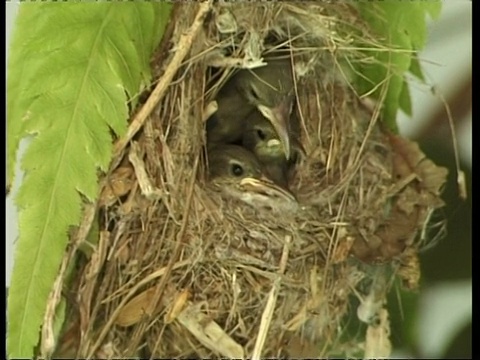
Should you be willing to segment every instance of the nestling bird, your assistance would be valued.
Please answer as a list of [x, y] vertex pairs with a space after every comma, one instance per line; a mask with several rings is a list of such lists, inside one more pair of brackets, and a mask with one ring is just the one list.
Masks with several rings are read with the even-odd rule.
[[257, 208], [267, 208], [272, 210], [295, 209], [298, 205], [294, 195], [289, 191], [280, 187], [268, 178], [261, 164], [253, 153], [238, 145], [232, 145], [222, 144], [210, 148], [208, 152], [208, 164], [211, 181], [222, 189], [227, 194], [243, 201]]
[[293, 75], [289, 58], [281, 60], [267, 60], [267, 65], [253, 70], [243, 69], [234, 74], [220, 90], [216, 98], [218, 109], [207, 121], [207, 140], [209, 144], [224, 143], [232, 143], [240, 141], [245, 128], [245, 118], [256, 109], [268, 119], [277, 133], [285, 152], [287, 160], [290, 156], [289, 119], [293, 102]]
[[[295, 160], [304, 153], [303, 148], [296, 137], [290, 139], [292, 150], [292, 154], [291, 158], [287, 160], [283, 146], [275, 130], [270, 122], [258, 111], [254, 111], [247, 117], [244, 134], [243, 133], [242, 143], [245, 148], [253, 152], [268, 174], [273, 181], [284, 188], [288, 189], [288, 174], [289, 170], [294, 164]], [[293, 135], [289, 133], [289, 138]]]

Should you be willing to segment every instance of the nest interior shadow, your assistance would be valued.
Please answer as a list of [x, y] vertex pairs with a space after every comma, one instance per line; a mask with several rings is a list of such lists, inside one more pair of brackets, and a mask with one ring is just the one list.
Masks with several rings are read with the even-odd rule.
[[[420, 236], [432, 210], [442, 206], [439, 194], [446, 173], [425, 158], [416, 145], [384, 129], [379, 118], [379, 104], [370, 105], [353, 90], [347, 64], [366, 59], [349, 44], [362, 38], [371, 47], [379, 46], [349, 4], [288, 3], [216, 4], [165, 96], [140, 133], [131, 143], [118, 168], [111, 174], [101, 200], [99, 215], [99, 239], [92, 256], [81, 258], [72, 291], [69, 315], [60, 348], [71, 347], [77, 356], [86, 356], [219, 357], [241, 358], [259, 354], [263, 357], [327, 357], [346, 350], [348, 341], [340, 340], [345, 318], [367, 322], [369, 327], [388, 326], [380, 316], [380, 324], [368, 323], [383, 309], [383, 301], [396, 275], [411, 289], [417, 285], [419, 273], [417, 254], [424, 240]], [[307, 155], [293, 168], [290, 187], [298, 200], [298, 208], [292, 212], [260, 210], [224, 195], [208, 178], [208, 166], [205, 155], [205, 109], [235, 68], [253, 66], [266, 56], [290, 57], [295, 76], [295, 115], [300, 126], [300, 140]], [[178, 4], [170, 39], [165, 39], [173, 52], [175, 43], [191, 24], [197, 9], [193, 4]], [[366, 316], [352, 315], [350, 297], [359, 297]], [[162, 76], [162, 63], [157, 63], [158, 76]], [[366, 299], [376, 296], [369, 309]]]

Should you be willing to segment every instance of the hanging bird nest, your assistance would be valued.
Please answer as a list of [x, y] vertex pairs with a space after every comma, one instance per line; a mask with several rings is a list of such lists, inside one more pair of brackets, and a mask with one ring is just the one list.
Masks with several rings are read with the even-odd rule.
[[[344, 64], [368, 60], [349, 45], [361, 39], [372, 48], [379, 47], [350, 4], [339, 2], [333, 4], [312, 2], [233, 4], [219, 2], [213, 6], [165, 94], [118, 162], [118, 167], [109, 174], [100, 200], [98, 242], [90, 256], [80, 256], [68, 300], [68, 315], [57, 353], [69, 348], [71, 356], [116, 357], [146, 356], [167, 358], [326, 357], [336, 354], [375, 351], [377, 356], [389, 356], [388, 323], [384, 300], [396, 276], [409, 288], [416, 288], [419, 272], [417, 255], [425, 240], [425, 230], [432, 211], [442, 206], [439, 194], [447, 173], [422, 155], [417, 145], [382, 128], [377, 105], [360, 98], [351, 85]], [[224, 195], [209, 180], [205, 154], [205, 120], [216, 104], [211, 102], [234, 68], [258, 67], [265, 55], [290, 57], [295, 71], [295, 115], [301, 126], [301, 141], [306, 153], [291, 175], [290, 187], [299, 202], [295, 210], [259, 209]], [[153, 67], [160, 79], [196, 17], [200, 4], [177, 4]], [[346, 321], [367, 322], [365, 335], [353, 340], [340, 337]], [[361, 306], [352, 308], [350, 299], [358, 298]]]

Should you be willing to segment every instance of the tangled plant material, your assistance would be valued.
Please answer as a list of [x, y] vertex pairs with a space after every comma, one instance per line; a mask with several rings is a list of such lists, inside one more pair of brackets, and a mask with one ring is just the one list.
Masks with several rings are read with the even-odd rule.
[[[71, 309], [56, 353], [72, 348], [71, 356], [116, 357], [146, 356], [171, 358], [260, 357], [325, 357], [364, 349], [365, 355], [388, 356], [390, 352], [388, 314], [384, 308], [385, 298], [396, 275], [411, 289], [418, 285], [418, 252], [425, 240], [421, 236], [432, 211], [443, 205], [439, 197], [447, 171], [437, 167], [420, 152], [418, 146], [381, 128], [377, 108], [370, 109], [352, 89], [346, 64], [367, 60], [349, 45], [356, 36], [371, 47], [379, 47], [348, 3], [316, 3], [312, 2], [235, 4], [216, 3], [166, 94], [131, 144], [116, 170], [109, 177], [100, 201], [100, 238], [91, 257], [80, 260], [69, 303]], [[204, 150], [204, 121], [216, 93], [234, 69], [258, 66], [266, 54], [291, 58], [295, 73], [297, 103], [294, 115], [300, 120], [303, 145], [308, 156], [295, 168], [291, 188], [300, 203], [297, 211], [280, 214], [256, 209], [222, 195], [208, 180]], [[194, 20], [198, 5], [176, 3], [168, 39], [163, 39], [162, 61], [153, 64], [160, 77], [167, 59], [166, 45], [173, 54], [178, 40]], [[367, 334], [351, 348], [351, 339], [339, 339], [346, 319], [352, 320], [351, 297], [360, 298], [357, 321], [368, 322]]]

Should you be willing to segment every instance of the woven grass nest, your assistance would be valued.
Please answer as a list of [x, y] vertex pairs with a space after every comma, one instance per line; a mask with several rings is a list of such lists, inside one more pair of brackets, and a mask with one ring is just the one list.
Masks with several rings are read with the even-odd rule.
[[[382, 128], [377, 105], [359, 98], [339, 63], [367, 60], [349, 46], [355, 29], [370, 47], [378, 46], [350, 5], [341, 2], [330, 4], [294, 2], [290, 3], [214, 4], [165, 96], [129, 146], [115, 170], [109, 174], [100, 207], [99, 239], [91, 255], [80, 258], [68, 298], [68, 316], [59, 345], [59, 354], [82, 357], [120, 357], [145, 356], [169, 358], [318, 357], [356, 353], [389, 356], [388, 315], [383, 304], [396, 278], [412, 290], [419, 284], [418, 252], [425, 242], [428, 224], [432, 211], [444, 205], [438, 196], [447, 173], [422, 155], [418, 146]], [[296, 73], [296, 115], [301, 120], [301, 141], [308, 155], [296, 166], [290, 186], [299, 203], [298, 211], [283, 213], [261, 210], [225, 196], [209, 182], [205, 154], [204, 115], [219, 88], [235, 67], [255, 66], [265, 54], [290, 56]], [[160, 78], [181, 37], [187, 32], [202, 5], [177, 4], [154, 66]], [[342, 334], [346, 322], [365, 323], [365, 332], [352, 339]]]

